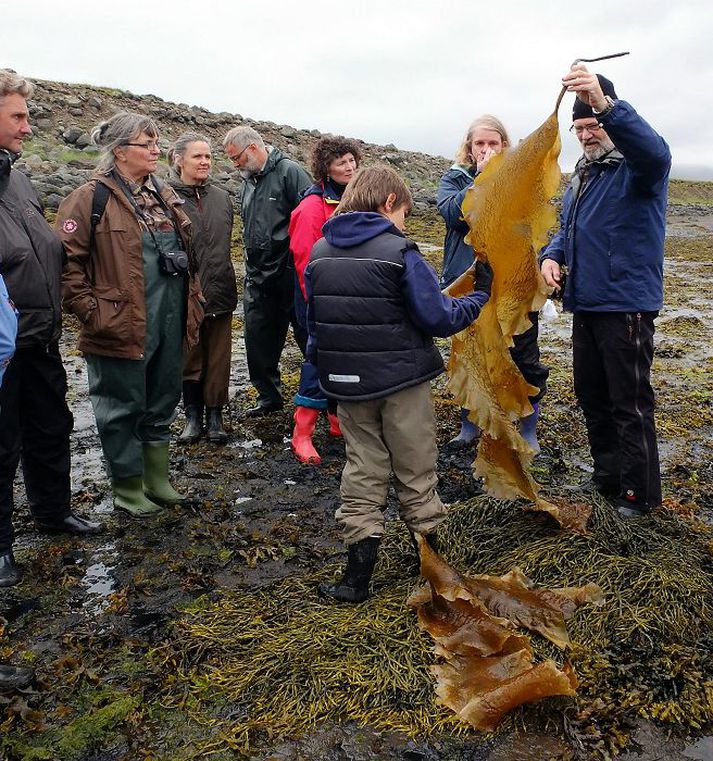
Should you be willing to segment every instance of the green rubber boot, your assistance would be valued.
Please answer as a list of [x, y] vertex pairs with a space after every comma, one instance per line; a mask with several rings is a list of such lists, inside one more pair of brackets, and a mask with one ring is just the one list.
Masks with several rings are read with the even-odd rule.
[[161, 505], [169, 505], [178, 504], [186, 500], [186, 496], [179, 493], [172, 487], [168, 480], [168, 454], [169, 446], [168, 442], [158, 442], [154, 443], [144, 443], [143, 448], [144, 469], [143, 484], [144, 492], [149, 499]]
[[114, 506], [137, 518], [146, 518], [155, 516], [164, 512], [163, 508], [148, 499], [144, 493], [143, 480], [141, 475], [122, 479], [112, 479], [112, 489], [114, 497]]

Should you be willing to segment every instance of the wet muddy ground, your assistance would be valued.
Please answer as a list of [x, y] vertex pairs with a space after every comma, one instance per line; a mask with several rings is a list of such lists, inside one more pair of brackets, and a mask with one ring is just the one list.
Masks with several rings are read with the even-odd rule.
[[[16, 485], [16, 556], [26, 569], [20, 586], [0, 592], [0, 659], [36, 670], [32, 688], [0, 699], [0, 758], [109, 760], [134, 759], [240, 758], [240, 751], [222, 748], [209, 757], [194, 751], [213, 731], [187, 719], [187, 712], [162, 706], [165, 689], [182, 690], [169, 661], [161, 665], [162, 644], [172, 639], [173, 624], [189, 605], [216, 598], [223, 590], [268, 588], [276, 579], [306, 574], [343, 555], [334, 519], [343, 454], [342, 443], [327, 436], [326, 420], [320, 424], [314, 441], [324, 460], [321, 467], [299, 465], [290, 453], [291, 408], [259, 421], [246, 420], [244, 410], [255, 402], [246, 374], [240, 317], [236, 314], [231, 401], [227, 421], [231, 441], [222, 448], [203, 443], [173, 447], [172, 468], [177, 486], [190, 493], [191, 502], [149, 522], [132, 521], [113, 510], [88, 396], [84, 362], [74, 349], [75, 327], [68, 321], [62, 345], [69, 379], [69, 402], [75, 416], [72, 477], [75, 509], [82, 514], [105, 521], [105, 534], [88, 540], [38, 536], [29, 520], [21, 480]], [[657, 323], [657, 350], [653, 370], [666, 508], [712, 522], [713, 506], [713, 206], [702, 204], [671, 207], [666, 263], [666, 305]], [[471, 733], [457, 738], [446, 736], [413, 738], [350, 725], [324, 726], [301, 738], [259, 737], [246, 754], [251, 759], [398, 759], [507, 761], [574, 758], [575, 751], [554, 720], [539, 727], [515, 726], [493, 737]], [[584, 480], [589, 466], [582, 418], [573, 399], [568, 316], [542, 323], [541, 346], [545, 363], [551, 368], [549, 392], [543, 404], [540, 431], [543, 452], [532, 467], [545, 489]], [[632, 727], [624, 759], [713, 759], [710, 734], [639, 720]], [[445, 445], [457, 430], [458, 411], [446, 395], [443, 377], [434, 382], [438, 420], [440, 492], [445, 502], [458, 502], [480, 493], [470, 471], [473, 452], [453, 452]], [[411, 234], [436, 263], [443, 231], [438, 219], [423, 217], [411, 221]], [[297, 387], [300, 354], [290, 339], [284, 358], [283, 375], [288, 401]], [[180, 412], [174, 427], [178, 434], [182, 423]]]

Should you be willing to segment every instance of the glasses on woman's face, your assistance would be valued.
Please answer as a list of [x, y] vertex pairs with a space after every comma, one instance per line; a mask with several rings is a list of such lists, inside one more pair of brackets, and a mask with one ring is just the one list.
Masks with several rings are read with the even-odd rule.
[[138, 147], [151, 152], [160, 149], [158, 141], [154, 140], [155, 141], [148, 141], [144, 143], [132, 142], [127, 142], [123, 144], [125, 146]]
[[604, 127], [601, 123], [596, 122], [596, 123], [587, 124], [583, 125], [572, 125], [568, 130], [578, 136], [580, 136], [585, 131], [590, 132], [588, 133], [592, 134], [599, 131]]

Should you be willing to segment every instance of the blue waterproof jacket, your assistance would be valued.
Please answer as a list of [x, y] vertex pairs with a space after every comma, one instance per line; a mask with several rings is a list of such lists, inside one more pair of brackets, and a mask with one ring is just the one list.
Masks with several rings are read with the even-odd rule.
[[17, 332], [18, 318], [17, 313], [10, 299], [2, 276], [0, 276], [0, 384], [5, 371], [15, 351], [15, 341]]
[[469, 229], [468, 225], [463, 218], [461, 208], [467, 189], [472, 185], [475, 175], [475, 170], [459, 164], [454, 164], [441, 178], [436, 196], [437, 207], [446, 224], [446, 233], [444, 245], [444, 263], [440, 281], [442, 287], [446, 287], [465, 271], [474, 262], [474, 252], [472, 247], [463, 240]]
[[542, 259], [549, 258], [567, 266], [568, 272], [563, 298], [564, 308], [570, 311], [598, 311], [615, 312], [658, 311], [663, 303], [663, 262], [668, 180], [671, 163], [670, 149], [663, 139], [626, 101], [617, 100], [609, 112], [600, 116], [600, 121], [618, 151], [589, 164], [585, 183], [581, 185], [579, 179], [588, 162], [580, 160], [564, 197], [559, 230], [543, 253]]

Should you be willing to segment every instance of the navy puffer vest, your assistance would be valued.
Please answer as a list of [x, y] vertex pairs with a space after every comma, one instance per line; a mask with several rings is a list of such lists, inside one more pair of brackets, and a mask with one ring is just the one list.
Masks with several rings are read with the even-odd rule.
[[431, 338], [418, 329], [409, 318], [400, 285], [404, 265], [403, 252], [414, 244], [406, 238], [386, 232], [366, 242], [350, 248], [336, 248], [323, 239], [315, 243], [310, 260], [311, 285], [316, 328], [320, 385], [327, 396], [343, 401], [362, 401], [380, 398], [438, 376], [443, 370], [443, 361]]

